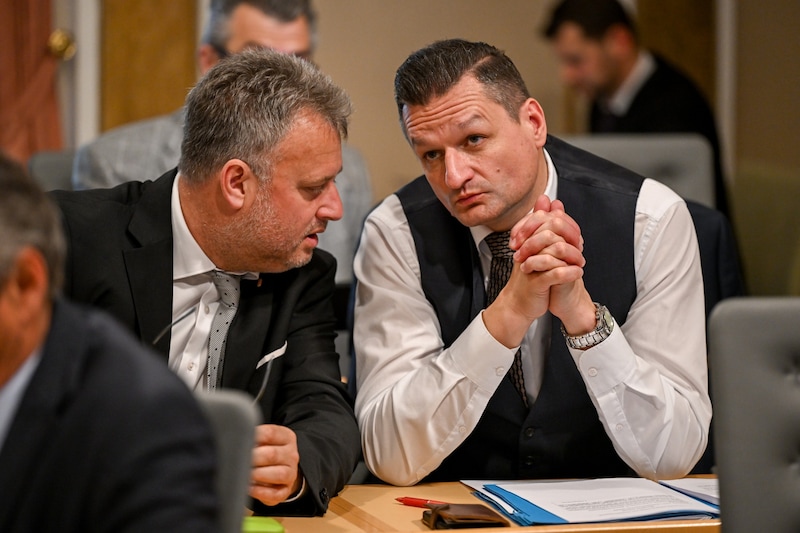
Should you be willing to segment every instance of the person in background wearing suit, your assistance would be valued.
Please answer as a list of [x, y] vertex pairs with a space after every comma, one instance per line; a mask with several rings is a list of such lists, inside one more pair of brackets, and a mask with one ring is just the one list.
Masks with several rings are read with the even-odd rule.
[[591, 103], [589, 130], [593, 133], [698, 133], [707, 139], [713, 150], [715, 182], [715, 207], [726, 215], [730, 213], [725, 182], [721, 165], [720, 144], [712, 111], [699, 89], [686, 75], [662, 57], [641, 47], [634, 23], [618, 0], [562, 0], [555, 6], [543, 31], [544, 36], [551, 42], [560, 65], [561, 77], [567, 85], [588, 97]]
[[[208, 20], [197, 55], [199, 73], [204, 74], [221, 59], [249, 48], [267, 48], [311, 60], [316, 42], [316, 14], [309, 0], [211, 0]], [[75, 157], [72, 180], [75, 190], [111, 187], [129, 181], [142, 181], [160, 175], [176, 166], [180, 157], [184, 112], [183, 108], [174, 113], [122, 126], [108, 132], [78, 149]], [[336, 283], [346, 284], [352, 282], [352, 261], [363, 219], [373, 204], [371, 183], [365, 161], [356, 149], [342, 144], [343, 169], [335, 181], [344, 205], [342, 220], [334, 221], [320, 238], [320, 247], [332, 253], [338, 262]]]
[[504, 53], [485, 43], [446, 39], [415, 52], [397, 69], [395, 97], [404, 133], [425, 174], [386, 199], [367, 217], [355, 263], [356, 287], [354, 335], [358, 383], [356, 406], [367, 466], [383, 480], [401, 486], [429, 480], [595, 477], [637, 474], [649, 478], [683, 477], [705, 450], [712, 407], [708, 398], [703, 287], [697, 241], [686, 203], [668, 188], [549, 136], [543, 110], [530, 95], [516, 67]]
[[53, 193], [63, 213], [69, 247], [65, 292], [73, 298], [108, 310], [147, 344], [152, 344], [192, 389], [238, 388], [257, 396], [266, 423], [256, 428], [251, 493], [255, 512], [262, 514], [321, 514], [352, 473], [360, 453], [359, 436], [349, 397], [341, 381], [334, 343], [334, 315], [332, 301], [336, 261], [329, 253], [315, 249], [328, 222], [342, 217], [342, 204], [334, 182], [342, 166], [341, 141], [346, 135], [351, 102], [345, 93], [308, 61], [270, 50], [247, 50], [215, 65], [188, 94], [180, 166], [154, 181], [125, 183], [114, 188]]
[[84, 533], [126, 531], [146, 533], [155, 531], [216, 532], [217, 504], [214, 482], [216, 462], [212, 430], [188, 388], [132, 336], [103, 313], [72, 304], [59, 297], [63, 276], [65, 244], [56, 207], [15, 162], [0, 154], [0, 486], [4, 487], [0, 510], [0, 530], [7, 533], [45, 531]]

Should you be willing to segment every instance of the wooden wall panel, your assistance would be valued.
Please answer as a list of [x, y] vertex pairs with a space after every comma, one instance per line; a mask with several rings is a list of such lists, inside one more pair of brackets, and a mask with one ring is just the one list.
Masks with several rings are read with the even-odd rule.
[[196, 0], [103, 0], [101, 19], [101, 131], [126, 123], [174, 111], [182, 105], [188, 90], [196, 82]]
[[713, 108], [715, 97], [716, 73], [715, 40], [715, 4], [713, 0], [637, 0], [639, 37], [644, 46], [657, 52], [678, 66], [692, 78], [704, 94]]

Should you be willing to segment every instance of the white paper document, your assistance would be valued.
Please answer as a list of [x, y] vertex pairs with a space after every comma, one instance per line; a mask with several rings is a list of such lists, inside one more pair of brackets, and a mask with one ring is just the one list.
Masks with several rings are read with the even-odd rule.
[[711, 518], [719, 515], [719, 509], [653, 481], [641, 478], [609, 478], [568, 481], [463, 481], [469, 486], [477, 490], [476, 495], [492, 504], [520, 525], [671, 519], [694, 518]]
[[717, 478], [683, 478], [681, 479], [658, 481], [662, 484], [702, 501], [718, 506], [719, 504], [719, 486]]

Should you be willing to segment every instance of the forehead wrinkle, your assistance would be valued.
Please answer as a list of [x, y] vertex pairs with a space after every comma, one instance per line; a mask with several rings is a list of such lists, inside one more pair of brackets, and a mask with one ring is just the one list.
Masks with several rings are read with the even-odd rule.
[[[405, 111], [406, 121], [406, 128], [411, 144], [415, 146], [423, 143], [425, 135], [434, 132], [443, 133], [447, 128], [462, 131], [471, 127], [476, 123], [485, 120], [483, 109], [485, 100], [476, 95], [472, 95], [453, 105], [451, 101], [443, 101], [433, 106], [417, 106], [413, 111], [408, 106]], [[458, 117], [470, 111], [469, 115], [465, 118]]]

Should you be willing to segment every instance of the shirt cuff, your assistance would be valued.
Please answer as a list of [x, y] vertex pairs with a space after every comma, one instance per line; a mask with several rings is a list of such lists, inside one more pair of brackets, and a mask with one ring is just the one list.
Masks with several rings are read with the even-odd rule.
[[297, 492], [285, 500], [281, 503], [290, 503], [295, 501], [299, 499], [304, 496], [307, 491], [307, 484], [304, 476], [302, 476], [302, 481], [301, 486]]
[[620, 384], [625, 382], [636, 372], [636, 359], [624, 335], [617, 324], [609, 337], [597, 345], [586, 350], [569, 348], [578, 369], [583, 377], [584, 381], [595, 397], [599, 397], [611, 391]]
[[464, 376], [481, 389], [487, 391], [494, 391], [505, 376], [512, 363], [518, 347], [508, 348], [494, 338], [487, 330], [483, 320], [481, 311], [464, 331], [448, 349], [446, 353], [452, 358], [452, 364], [462, 372]]

